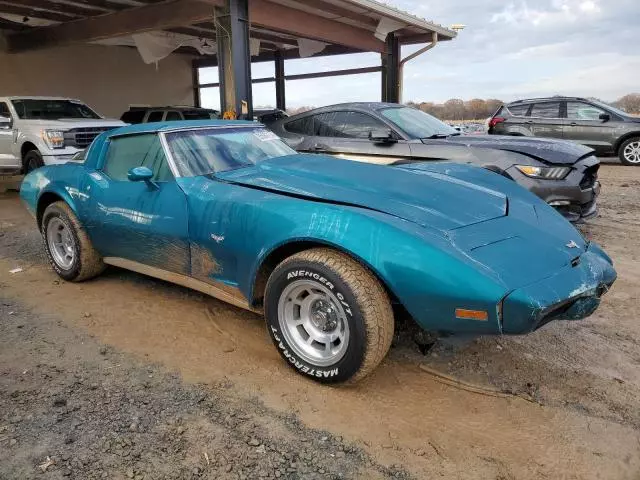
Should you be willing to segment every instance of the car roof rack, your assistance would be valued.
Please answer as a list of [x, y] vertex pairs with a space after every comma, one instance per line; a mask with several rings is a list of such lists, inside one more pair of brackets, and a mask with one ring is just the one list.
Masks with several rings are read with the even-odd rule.
[[171, 109], [169, 108], [178, 109], [185, 109], [204, 110], [217, 111], [216, 109], [203, 107], [199, 107], [188, 105], [129, 105], [129, 110], [148, 109]]
[[516, 100], [507, 104], [510, 105], [521, 103], [526, 103], [535, 101], [548, 100], [556, 100], [565, 99], [585, 101], [589, 101], [588, 99], [580, 97], [570, 96], [556, 95], [549, 97], [540, 97], [524, 99]]

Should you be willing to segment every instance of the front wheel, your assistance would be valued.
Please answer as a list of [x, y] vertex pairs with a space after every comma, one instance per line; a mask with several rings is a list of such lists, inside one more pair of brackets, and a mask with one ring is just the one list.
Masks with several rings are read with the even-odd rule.
[[23, 162], [24, 168], [24, 173], [27, 174], [34, 170], [43, 166], [44, 162], [42, 156], [38, 150], [32, 150], [27, 152], [25, 156]]
[[633, 166], [640, 166], [640, 137], [635, 137], [626, 140], [622, 143], [619, 149], [619, 157], [622, 163], [626, 165]]
[[268, 280], [265, 297], [265, 315], [269, 333], [280, 354], [290, 366], [302, 374], [322, 383], [356, 382], [372, 372], [386, 355], [391, 345], [394, 329], [394, 316], [387, 293], [376, 277], [367, 269], [347, 255], [327, 248], [317, 248], [293, 255], [278, 265]]

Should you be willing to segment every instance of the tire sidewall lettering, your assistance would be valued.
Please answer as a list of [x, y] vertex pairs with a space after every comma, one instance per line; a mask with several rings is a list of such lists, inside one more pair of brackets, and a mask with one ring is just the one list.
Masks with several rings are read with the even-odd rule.
[[[322, 383], [339, 383], [347, 381], [355, 375], [363, 365], [367, 346], [367, 332], [362, 312], [356, 297], [349, 284], [331, 265], [319, 260], [300, 260], [291, 260], [288, 264], [279, 267], [272, 273], [267, 285], [264, 306], [268, 332], [279, 353], [287, 365], [306, 377]], [[316, 366], [299, 357], [287, 342], [280, 326], [278, 315], [278, 305], [281, 294], [288, 285], [301, 280], [310, 280], [325, 288], [335, 296], [335, 301], [339, 302], [349, 325], [350, 333], [349, 345], [343, 357], [332, 365]]]
[[333, 283], [320, 274], [306, 269], [292, 269], [286, 272], [286, 276], [287, 282], [299, 279], [308, 278], [312, 279], [320, 283], [333, 292], [341, 303], [345, 311], [350, 317], [353, 317], [353, 312], [351, 306], [346, 300], [345, 295], [338, 291]]
[[278, 329], [270, 325], [271, 333], [277, 344], [277, 347], [281, 350], [282, 354], [292, 366], [302, 373], [313, 377], [322, 378], [330, 378], [339, 375], [339, 368], [332, 368], [328, 370], [324, 370], [320, 368], [311, 368], [298, 359], [293, 353], [289, 352], [287, 347], [281, 339], [280, 333]]

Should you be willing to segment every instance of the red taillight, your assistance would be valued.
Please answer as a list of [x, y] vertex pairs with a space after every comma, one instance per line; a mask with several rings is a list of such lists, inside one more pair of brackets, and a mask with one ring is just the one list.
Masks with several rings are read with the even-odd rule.
[[505, 121], [505, 118], [501, 117], [493, 117], [489, 122], [489, 127], [491, 128], [496, 126], [496, 125]]

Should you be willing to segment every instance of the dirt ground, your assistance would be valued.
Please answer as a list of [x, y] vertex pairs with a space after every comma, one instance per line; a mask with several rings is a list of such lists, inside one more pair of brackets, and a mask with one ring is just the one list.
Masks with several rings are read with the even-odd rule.
[[[400, 336], [390, 354], [374, 374], [356, 387], [324, 388], [296, 374], [282, 362], [269, 340], [260, 317], [186, 289], [114, 268], [92, 281], [76, 285], [59, 280], [45, 262], [39, 233], [14, 192], [0, 195], [0, 479], [45, 478], [388, 478], [519, 479], [640, 479], [640, 321], [640, 168], [604, 165], [601, 170], [601, 215], [582, 229], [589, 237], [601, 243], [614, 260], [620, 277], [595, 315], [581, 322], [555, 322], [526, 337], [481, 338], [467, 343], [438, 343], [425, 357], [407, 336]], [[432, 375], [434, 371], [467, 383], [501, 392], [467, 389]]]

